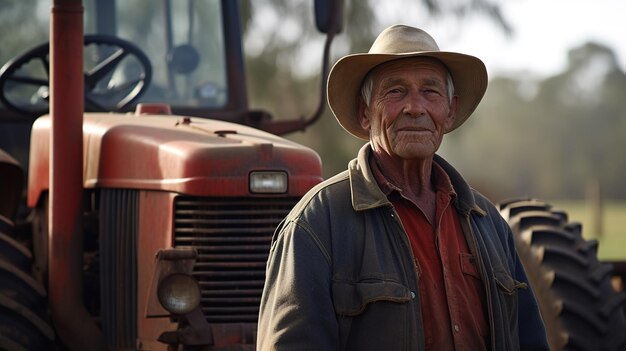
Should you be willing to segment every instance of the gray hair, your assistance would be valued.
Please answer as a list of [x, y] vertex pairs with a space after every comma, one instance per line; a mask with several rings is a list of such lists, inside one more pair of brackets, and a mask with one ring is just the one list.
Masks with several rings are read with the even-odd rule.
[[[369, 106], [371, 102], [371, 98], [373, 87], [373, 76], [374, 68], [368, 72], [363, 81], [361, 88], [361, 94], [367, 106]], [[451, 104], [452, 98], [454, 95], [455, 89], [454, 91], [454, 86], [451, 74], [447, 72], [446, 86], [448, 101], [449, 104]]]

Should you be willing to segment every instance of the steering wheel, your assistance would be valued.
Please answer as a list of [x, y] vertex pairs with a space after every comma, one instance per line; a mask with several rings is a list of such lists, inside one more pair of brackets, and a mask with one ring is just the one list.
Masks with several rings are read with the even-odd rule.
[[[148, 58], [141, 49], [132, 43], [110, 35], [85, 35], [84, 40], [84, 86], [85, 110], [93, 112], [121, 111], [134, 102], [145, 92], [149, 85], [152, 77], [152, 67]], [[36, 116], [49, 112], [49, 43], [44, 43], [7, 62], [0, 70], [0, 100], [6, 107], [23, 114]]]

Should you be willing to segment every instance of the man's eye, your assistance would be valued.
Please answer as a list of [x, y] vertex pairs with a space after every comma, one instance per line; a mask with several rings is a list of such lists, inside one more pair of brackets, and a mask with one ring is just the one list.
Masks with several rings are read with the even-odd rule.
[[425, 94], [430, 95], [441, 95], [441, 94], [438, 90], [430, 89], [425, 89], [424, 92]]

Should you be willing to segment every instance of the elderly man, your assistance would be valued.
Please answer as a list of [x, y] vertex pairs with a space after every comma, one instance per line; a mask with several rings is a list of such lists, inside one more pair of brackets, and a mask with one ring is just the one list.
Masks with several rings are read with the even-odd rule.
[[333, 67], [328, 80], [328, 102], [339, 123], [352, 135], [369, 141], [343, 172], [315, 187], [299, 202], [275, 232], [267, 267], [266, 283], [261, 303], [257, 347], [263, 350], [548, 350], [545, 331], [536, 301], [516, 252], [510, 229], [491, 203], [468, 185], [457, 171], [436, 154], [444, 135], [458, 127], [468, 118], [483, 97], [487, 84], [487, 74], [483, 63], [475, 57], [457, 53], [440, 51], [435, 41], [425, 31], [407, 26], [397, 25], [386, 29], [378, 37], [368, 53], [344, 56]]

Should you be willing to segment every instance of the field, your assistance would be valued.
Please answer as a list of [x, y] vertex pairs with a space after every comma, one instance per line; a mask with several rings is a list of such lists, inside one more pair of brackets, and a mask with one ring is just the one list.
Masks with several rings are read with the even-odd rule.
[[601, 260], [621, 260], [626, 261], [626, 201], [607, 201], [603, 203], [600, 225], [600, 232], [598, 232], [597, 222], [594, 218], [592, 208], [583, 201], [548, 201], [553, 205], [554, 209], [560, 209], [564, 210], [568, 213], [570, 222], [579, 222], [583, 224], [583, 237], [588, 240], [595, 239], [600, 242], [598, 255]]

